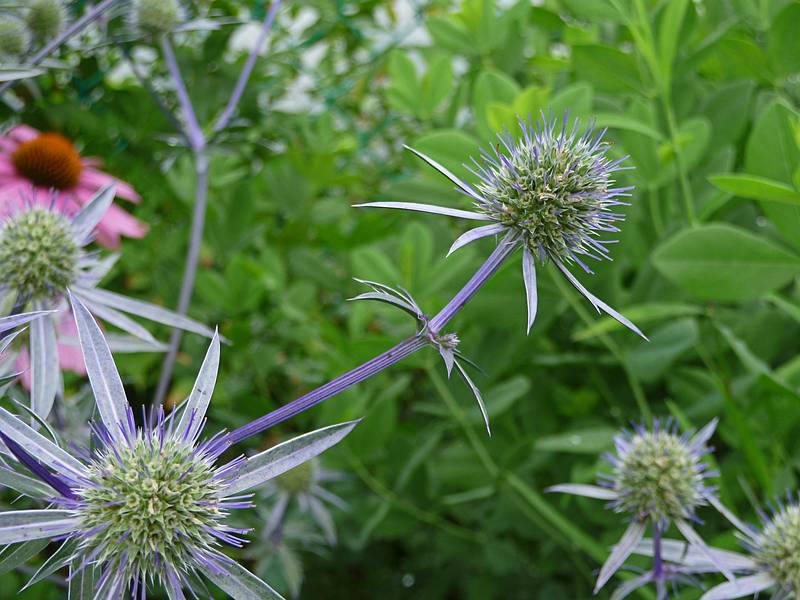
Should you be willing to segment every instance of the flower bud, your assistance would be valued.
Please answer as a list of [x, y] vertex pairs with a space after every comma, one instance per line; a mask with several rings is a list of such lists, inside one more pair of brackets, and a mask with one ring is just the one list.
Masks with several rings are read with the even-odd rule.
[[167, 33], [173, 30], [181, 21], [181, 10], [177, 0], [135, 0], [133, 6], [133, 12], [132, 16], [134, 24], [140, 32], [150, 34], [158, 34]]
[[33, 0], [30, 5], [26, 18], [27, 25], [29, 29], [35, 37], [41, 40], [47, 40], [57, 35], [61, 30], [66, 19], [65, 9], [60, 0]]
[[28, 49], [30, 45], [30, 34], [22, 21], [8, 15], [4, 14], [0, 16], [0, 56], [11, 57], [17, 57], [24, 54]]

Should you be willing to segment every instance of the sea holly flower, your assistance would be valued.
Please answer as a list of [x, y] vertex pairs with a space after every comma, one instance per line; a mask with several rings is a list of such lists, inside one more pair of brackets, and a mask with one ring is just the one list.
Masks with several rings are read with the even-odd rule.
[[609, 501], [609, 506], [616, 512], [629, 514], [631, 518], [630, 524], [602, 567], [594, 590], [596, 594], [620, 568], [641, 543], [648, 526], [652, 527], [656, 558], [652, 571], [638, 579], [639, 586], [654, 581], [661, 590], [670, 571], [664, 567], [660, 546], [663, 533], [672, 523], [689, 543], [729, 578], [733, 579], [732, 570], [713, 553], [692, 526], [698, 507], [709, 504], [720, 506], [712, 488], [705, 481], [716, 474], [708, 471], [702, 458], [711, 451], [706, 445], [716, 427], [715, 419], [694, 435], [678, 434], [675, 425], [662, 426], [657, 420], [651, 431], [639, 426], [615, 438], [616, 453], [605, 456], [611, 467], [611, 474], [604, 473], [598, 486], [579, 484], [563, 484], [550, 487], [548, 491], [566, 493]]
[[57, 569], [68, 567], [72, 598], [123, 598], [129, 591], [134, 598], [145, 598], [150, 587], [163, 587], [171, 599], [185, 599], [184, 589], [196, 597], [204, 577], [236, 600], [281, 598], [277, 591], [220, 551], [223, 544], [241, 548], [246, 532], [227, 523], [231, 512], [252, 507], [250, 491], [310, 459], [342, 440], [357, 425], [356, 421], [335, 425], [296, 438], [248, 458], [241, 456], [225, 463], [218, 460], [230, 446], [229, 438], [221, 432], [201, 441], [205, 417], [217, 376], [220, 354], [219, 337], [215, 334], [191, 392], [183, 407], [167, 416], [160, 409], [151, 426], [145, 417], [142, 429], [137, 427], [109, 348], [96, 322], [80, 300], [71, 298], [99, 421], [91, 424], [95, 447], [67, 450], [4, 409], [0, 409], [0, 438], [16, 461], [0, 469], [0, 482], [30, 497], [48, 502], [49, 508], [0, 512], [0, 544], [29, 543], [44, 539], [61, 540], [63, 545], [34, 577], [35, 582]]
[[448, 377], [449, 378], [455, 368], [472, 392], [477, 402], [488, 433], [491, 436], [491, 432], [488, 414], [480, 390], [469, 376], [462, 363], [466, 363], [475, 366], [470, 360], [464, 357], [458, 349], [460, 341], [456, 333], [435, 333], [430, 325], [431, 321], [425, 314], [413, 298], [406, 290], [393, 288], [383, 284], [355, 278], [355, 281], [371, 287], [372, 291], [363, 293], [348, 300], [352, 301], [365, 300], [372, 300], [382, 302], [403, 310], [418, 321], [420, 328], [417, 335], [429, 345], [435, 347], [444, 361]]
[[786, 502], [779, 502], [770, 514], [762, 514], [762, 525], [759, 529], [743, 523], [722, 506], [722, 513], [737, 527], [740, 539], [748, 551], [746, 556], [737, 554], [738, 559], [743, 565], [747, 575], [713, 587], [702, 596], [701, 600], [727, 600], [757, 595], [769, 589], [776, 589], [773, 598], [787, 599], [800, 597], [800, 497], [789, 497]]
[[334, 520], [326, 505], [331, 505], [343, 510], [347, 510], [347, 505], [340, 497], [325, 489], [324, 484], [341, 479], [341, 474], [320, 467], [318, 460], [310, 460], [275, 478], [264, 486], [265, 497], [274, 500], [266, 530], [271, 537], [279, 539], [282, 535], [283, 524], [290, 505], [293, 501], [302, 513], [309, 514], [323, 533], [328, 544], [332, 546], [336, 544], [336, 534]]
[[500, 134], [492, 152], [481, 151], [481, 163], [473, 159], [474, 169], [468, 167], [479, 181], [474, 187], [463, 181], [442, 165], [419, 151], [405, 147], [453, 182], [458, 190], [473, 202], [473, 211], [411, 202], [372, 202], [356, 206], [389, 208], [439, 214], [488, 223], [468, 231], [455, 240], [449, 253], [482, 238], [503, 235], [501, 243], [507, 246], [502, 260], [518, 248], [522, 248], [522, 271], [526, 290], [529, 332], [535, 319], [538, 304], [536, 259], [543, 263], [551, 260], [567, 279], [598, 310], [606, 313], [639, 335], [645, 337], [633, 323], [587, 290], [566, 266], [575, 263], [588, 273], [593, 273], [583, 259], [611, 260], [608, 246], [617, 240], [602, 239], [606, 233], [617, 233], [624, 216], [618, 209], [629, 204], [621, 199], [631, 195], [632, 187], [614, 187], [613, 173], [628, 168], [621, 165], [626, 157], [613, 160], [607, 156], [609, 144], [603, 141], [604, 131], [598, 132], [590, 125], [580, 131], [577, 118], [570, 127], [566, 114], [561, 125], [544, 117], [536, 126], [529, 120], [519, 120], [521, 139], [515, 139], [508, 131]]
[[[133, 202], [139, 202], [140, 197], [131, 186], [99, 170], [99, 160], [91, 158], [82, 157], [70, 140], [56, 133], [42, 133], [26, 125], [18, 125], [0, 138], [0, 216], [6, 216], [18, 210], [21, 201], [51, 206], [68, 216], [73, 216], [93, 198], [100, 190], [113, 184], [117, 197]], [[99, 243], [110, 248], [118, 248], [121, 237], [141, 238], [148, 230], [147, 226], [112, 203], [98, 224], [96, 238]]]
[[174, 30], [183, 20], [181, 6], [177, 0], [134, 0], [131, 4], [131, 11], [130, 18], [133, 28], [144, 34], [153, 35], [168, 33]]
[[14, 16], [3, 14], [0, 19], [0, 57], [5, 62], [18, 57], [26, 53], [30, 45], [30, 34], [25, 25], [24, 21]]
[[[25, 310], [66, 310], [64, 299], [69, 291], [82, 300], [96, 316], [148, 344], [151, 349], [160, 349], [160, 345], [146, 329], [124, 313], [130, 313], [153, 321], [211, 337], [213, 331], [197, 322], [157, 306], [100, 289], [96, 285], [113, 264], [113, 260], [102, 259], [85, 248], [93, 238], [93, 233], [114, 199], [114, 186], [102, 190], [73, 217], [68, 217], [54, 208], [35, 204], [23, 206], [0, 222], [0, 310], [13, 313]], [[35, 321], [31, 326], [29, 342], [32, 406], [37, 415], [47, 417], [60, 384], [58, 341], [55, 314]]]
[[51, 38], [60, 33], [66, 21], [66, 11], [64, 5], [61, 0], [32, 0], [28, 5], [25, 17], [28, 28], [40, 42], [47, 42]]

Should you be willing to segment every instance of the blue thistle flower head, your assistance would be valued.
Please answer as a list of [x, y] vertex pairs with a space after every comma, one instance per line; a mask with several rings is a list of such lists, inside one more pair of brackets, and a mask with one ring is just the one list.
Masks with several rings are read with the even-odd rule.
[[749, 547], [752, 558], [762, 571], [768, 574], [777, 586], [788, 594], [793, 593], [796, 597], [800, 597], [800, 498], [790, 497], [788, 503], [779, 503], [769, 516], [764, 515], [762, 528], [760, 532], [753, 534], [751, 538], [745, 538], [745, 544]]
[[609, 258], [608, 245], [617, 241], [598, 239], [603, 235], [620, 231], [616, 224], [625, 219], [624, 214], [617, 211], [617, 207], [629, 205], [620, 199], [629, 195], [633, 187], [614, 187], [613, 172], [622, 169], [625, 157], [613, 160], [606, 155], [610, 144], [603, 141], [604, 131], [596, 131], [591, 123], [582, 129], [577, 118], [570, 124], [566, 113], [561, 123], [544, 117], [535, 125], [530, 119], [519, 121], [520, 134], [516, 139], [508, 130], [499, 134], [491, 153], [481, 149], [481, 161], [472, 159], [476, 176], [478, 197], [473, 199], [477, 211], [516, 233], [529, 250], [543, 262], [550, 257], [565, 262], [576, 262], [590, 272], [579, 256], [600, 260]]
[[552, 261], [573, 286], [599, 311], [604, 312], [645, 339], [644, 335], [631, 321], [587, 290], [569, 270], [568, 265], [575, 263], [588, 273], [592, 272], [583, 259], [589, 258], [599, 261], [610, 259], [609, 245], [618, 240], [604, 238], [606, 234], [620, 232], [618, 225], [625, 218], [618, 208], [629, 204], [623, 199], [631, 195], [633, 187], [615, 187], [613, 172], [629, 168], [622, 165], [627, 157], [613, 159], [608, 156], [609, 144], [603, 140], [605, 130], [597, 131], [591, 123], [582, 128], [577, 118], [570, 122], [566, 113], [561, 121], [543, 117], [536, 125], [529, 119], [519, 119], [520, 136], [516, 137], [507, 131], [498, 134], [498, 141], [489, 152], [482, 150], [480, 160], [472, 159], [472, 167], [466, 166], [478, 180], [475, 186], [466, 183], [433, 159], [413, 149], [409, 149], [453, 183], [457, 190], [472, 200], [473, 211], [413, 202], [371, 202], [356, 206], [418, 211], [490, 223], [469, 230], [457, 238], [450, 248], [450, 253], [483, 238], [503, 235], [502, 240], [479, 272], [482, 277], [491, 273], [518, 248], [523, 248], [522, 267], [528, 311], [527, 330], [531, 329], [537, 313], [538, 303], [536, 262]]
[[[615, 438], [616, 453], [605, 456], [612, 468], [612, 473], [602, 475], [600, 485], [562, 484], [550, 487], [548, 491], [565, 493], [606, 500], [613, 510], [631, 515], [630, 524], [601, 569], [595, 589], [595, 594], [620, 569], [631, 554], [638, 551], [648, 525], [654, 530], [654, 537], [659, 538], [670, 522], [674, 523], [685, 539], [719, 570], [732, 579], [732, 569], [711, 550], [692, 526], [697, 508], [706, 504], [719, 505], [712, 487], [706, 485], [706, 479], [714, 475], [701, 460], [711, 451], [706, 445], [716, 428], [716, 419], [694, 434], [679, 433], [675, 424], [668, 420], [664, 425], [656, 419], [651, 429], [637, 426]], [[651, 581], [662, 581], [667, 573], [660, 562], [652, 571], [637, 579], [637, 587]]]
[[62, 561], [54, 567], [69, 566], [69, 579], [93, 582], [95, 598], [124, 598], [129, 591], [134, 598], [146, 598], [148, 589], [155, 586], [165, 588], [170, 598], [183, 600], [185, 588], [195, 597], [198, 577], [204, 576], [235, 600], [282, 598], [275, 590], [222, 552], [221, 546], [242, 547], [247, 530], [229, 525], [230, 512], [253, 507], [251, 490], [310, 460], [345, 437], [357, 425], [356, 421], [328, 427], [293, 439], [250, 457], [239, 456], [228, 462], [218, 461], [232, 443], [224, 431], [201, 441], [208, 406], [219, 366], [220, 338], [215, 334], [191, 393], [181, 408], [167, 415], [161, 410], [137, 428], [109, 348], [99, 327], [80, 300], [71, 297], [80, 342], [100, 420], [91, 424], [92, 449], [72, 446], [71, 452], [0, 407], [0, 437], [11, 456], [3, 468], [7, 473], [4, 482], [16, 482], [19, 492], [49, 504], [49, 509], [0, 511], [0, 545], [39, 539], [63, 540]]
[[696, 439], [689, 435], [679, 433], [676, 425], [668, 421], [665, 425], [656, 420], [651, 430], [640, 426], [615, 438], [616, 453], [605, 456], [614, 472], [604, 478], [604, 483], [612, 488], [617, 495], [611, 504], [616, 511], [630, 514], [637, 518], [648, 518], [656, 522], [694, 520], [697, 507], [707, 503], [707, 498], [715, 489], [706, 485], [706, 480], [715, 473], [708, 471], [708, 465], [702, 459], [709, 451], [703, 439]]

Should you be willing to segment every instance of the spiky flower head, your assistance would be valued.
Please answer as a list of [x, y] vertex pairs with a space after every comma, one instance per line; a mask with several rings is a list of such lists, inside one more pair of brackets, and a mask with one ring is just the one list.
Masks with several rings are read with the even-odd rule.
[[[481, 161], [472, 159], [474, 168], [467, 167], [478, 180], [475, 186], [466, 183], [437, 161], [414, 149], [409, 149], [453, 183], [459, 191], [471, 199], [474, 211], [413, 202], [371, 202], [355, 206], [399, 209], [438, 214], [490, 223], [469, 230], [457, 238], [450, 248], [451, 253], [480, 239], [502, 235], [499, 245], [476, 274], [476, 281], [483, 281], [495, 271], [500, 263], [521, 247], [523, 251], [522, 269], [526, 292], [529, 332], [535, 319], [538, 305], [536, 259], [542, 262], [552, 261], [576, 289], [599, 311], [603, 311], [642, 337], [647, 338], [631, 321], [587, 290], [569, 270], [567, 265], [575, 263], [588, 273], [592, 272], [582, 258], [611, 259], [608, 246], [617, 240], [603, 239], [605, 234], [619, 232], [618, 223], [624, 220], [624, 215], [616, 209], [628, 204], [621, 199], [631, 195], [632, 187], [614, 187], [613, 172], [628, 168], [621, 165], [627, 157], [613, 159], [608, 156], [610, 145], [603, 141], [604, 131], [597, 132], [591, 123], [582, 129], [577, 118], [571, 121], [566, 113], [560, 122], [544, 117], [537, 123], [519, 118], [520, 134], [516, 137], [507, 131], [501, 132], [491, 152], [481, 151]], [[437, 326], [452, 317], [455, 309], [449, 306], [433, 320]]]
[[[93, 241], [96, 229], [113, 202], [116, 187], [112, 185], [102, 189], [81, 208], [68, 203], [53, 190], [47, 192], [31, 187], [16, 204], [12, 198], [0, 211], [0, 311], [36, 309], [63, 312], [62, 316], [69, 319], [64, 299], [70, 293], [81, 298], [93, 313], [130, 335], [120, 339], [128, 347], [160, 349], [161, 345], [147, 329], [123, 313], [134, 314], [138, 317], [212, 337], [213, 330], [193, 320], [158, 306], [100, 289], [96, 286], [114, 265], [115, 256], [105, 257], [86, 247]], [[39, 319], [30, 329], [28, 351], [31, 371], [46, 373], [59, 370], [61, 328], [56, 328], [56, 318]], [[31, 377], [31, 404], [39, 417], [47, 418], [57, 393], [59, 377]], [[65, 337], [75, 338], [66, 331]]]
[[132, 7], [132, 21], [135, 28], [146, 34], [159, 34], [171, 32], [181, 21], [181, 7], [178, 0], [134, 0]]
[[615, 441], [617, 454], [609, 457], [614, 472], [610, 478], [611, 486], [617, 495], [614, 505], [617, 511], [627, 513], [639, 518], [648, 517], [655, 522], [690, 520], [700, 505], [705, 504], [709, 489], [704, 483], [709, 474], [701, 458], [707, 451], [703, 443], [692, 443], [689, 435], [678, 434], [676, 426], [662, 426], [657, 421], [651, 431], [639, 426], [629, 434], [617, 437]]
[[275, 478], [274, 484], [283, 491], [292, 495], [296, 495], [311, 491], [312, 486], [316, 483], [319, 469], [318, 463], [314, 460], [310, 460]]
[[772, 577], [777, 585], [787, 592], [793, 592], [796, 597], [800, 597], [800, 505], [795, 501], [780, 507], [765, 523], [762, 529], [748, 545], [751, 546], [753, 560]]
[[47, 40], [57, 35], [61, 30], [66, 20], [66, 12], [61, 0], [33, 0], [29, 5], [26, 20], [28, 27], [35, 37], [41, 40]]
[[[705, 479], [715, 474], [706, 471], [706, 465], [701, 462], [703, 456], [711, 451], [706, 446], [716, 427], [716, 419], [694, 434], [679, 434], [675, 425], [668, 421], [666, 427], [656, 420], [651, 431], [637, 425], [632, 432], [625, 432], [615, 438], [616, 454], [605, 455], [613, 469], [613, 473], [601, 475], [602, 480], [598, 486], [582, 484], [562, 484], [550, 487], [548, 491], [566, 493], [611, 501], [610, 505], [615, 511], [628, 513], [631, 517], [627, 530], [613, 549], [600, 571], [595, 588], [595, 593], [605, 585], [632, 553], [636, 552], [648, 526], [653, 529], [653, 537], [660, 540], [665, 529], [673, 522], [682, 535], [717, 568], [729, 578], [733, 578], [731, 570], [720, 557], [712, 552], [691, 524], [698, 506], [710, 503], [717, 507], [721, 506], [712, 489], [705, 485]], [[663, 587], [667, 576], [680, 575], [678, 571], [670, 572], [663, 563], [659, 548], [652, 572], [642, 575], [628, 592], [650, 581], [656, 581]]]
[[97, 406], [99, 421], [91, 424], [93, 439], [92, 450], [74, 447], [72, 454], [0, 407], [0, 438], [14, 457], [39, 479], [16, 477], [25, 484], [19, 491], [48, 503], [50, 509], [0, 512], [0, 544], [11, 544], [26, 540], [55, 538], [65, 540], [61, 565], [69, 565], [71, 579], [79, 576], [95, 582], [92, 598], [146, 598], [149, 587], [163, 587], [170, 598], [185, 598], [184, 588], [197, 598], [193, 585], [203, 575], [234, 600], [279, 599], [281, 595], [220, 551], [220, 545], [243, 546], [245, 530], [226, 524], [231, 511], [253, 507], [251, 490], [314, 457], [344, 438], [358, 422], [334, 425], [291, 440], [247, 459], [241, 456], [223, 464], [217, 461], [232, 443], [223, 432], [200, 442], [219, 364], [220, 340], [215, 334], [192, 392], [182, 408], [166, 417], [162, 409], [137, 428], [109, 348], [98, 325], [80, 300], [71, 298], [84, 359]]
[[0, 57], [6, 57], [15, 58], [24, 54], [28, 49], [30, 45], [30, 34], [26, 27], [24, 22], [17, 18], [4, 13], [0, 15]]
[[509, 132], [501, 132], [491, 154], [482, 150], [480, 162], [473, 160], [476, 175], [479, 179], [476, 187], [479, 197], [475, 199], [476, 209], [494, 221], [516, 232], [529, 250], [543, 261], [553, 257], [564, 262], [580, 261], [577, 254], [600, 260], [609, 257], [607, 246], [611, 241], [598, 239], [602, 234], [619, 231], [615, 223], [624, 220], [624, 215], [614, 210], [625, 203], [618, 198], [630, 195], [631, 187], [615, 188], [612, 173], [620, 168], [624, 158], [613, 160], [607, 156], [608, 144], [603, 141], [603, 131], [596, 132], [591, 125], [581, 129], [576, 118], [571, 125], [566, 114], [561, 123], [545, 118], [537, 125], [528, 120], [519, 120], [520, 135], [517, 139]]
[[75, 240], [75, 234], [69, 219], [57, 212], [40, 207], [32, 207], [0, 223], [0, 285], [15, 290], [20, 298], [35, 300], [63, 292], [78, 276], [81, 251]]

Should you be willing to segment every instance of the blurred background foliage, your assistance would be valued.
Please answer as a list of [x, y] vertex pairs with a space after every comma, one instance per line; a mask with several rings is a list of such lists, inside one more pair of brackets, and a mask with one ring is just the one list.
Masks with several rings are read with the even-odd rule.
[[[493, 437], [486, 437], [479, 412], [460, 379], [448, 383], [438, 356], [431, 349], [249, 442], [254, 447], [270, 445], [293, 433], [363, 415], [364, 422], [345, 443], [325, 454], [323, 464], [346, 475], [325, 487], [346, 501], [346, 510], [329, 506], [339, 537], [331, 548], [311, 519], [298, 512], [279, 544], [256, 531], [245, 556], [277, 589], [306, 598], [589, 598], [595, 568], [626, 524], [592, 500], [542, 495], [553, 482], [592, 482], [614, 432], [632, 422], [670, 416], [686, 427], [700, 427], [716, 415], [722, 420], [716, 439], [722, 500], [751, 521], [759, 504], [796, 487], [800, 457], [800, 56], [800, 2], [781, 0], [481, 0], [445, 1], [309, 0], [284, 4], [233, 125], [214, 141], [211, 151], [211, 203], [191, 316], [219, 325], [233, 344], [225, 349], [210, 419], [232, 428], [281, 405], [366, 360], [413, 332], [413, 322], [389, 308], [346, 303], [360, 290], [353, 276], [406, 287], [429, 314], [436, 311], [464, 284], [493, 246], [487, 240], [443, 258], [463, 224], [439, 217], [352, 209], [354, 203], [385, 198], [466, 206], [465, 199], [401, 148], [411, 144], [471, 181], [462, 165], [520, 115], [569, 112], [607, 128], [614, 155], [631, 155], [623, 183], [637, 186], [613, 263], [603, 264], [583, 283], [642, 327], [652, 340], [648, 344], [597, 313], [548, 267], [540, 275], [540, 313], [530, 337], [524, 334], [525, 305], [518, 261], [511, 260], [452, 323], [465, 351], [486, 373], [476, 376], [492, 418]], [[2, 108], [4, 120], [62, 132], [136, 188], [145, 199], [133, 212], [152, 226], [146, 239], [124, 241], [121, 259], [106, 285], [171, 307], [176, 301], [195, 187], [189, 154], [123, 59], [127, 52], [157, 90], [167, 85], [157, 48], [127, 36], [123, 25], [107, 31], [88, 31], [69, 55], [70, 69], [55, 71], [15, 90], [17, 101]], [[226, 99], [252, 41], [254, 24], [179, 35], [178, 56], [201, 121], [209, 122]], [[148, 354], [118, 357], [130, 396], [143, 404], [152, 398], [162, 357]], [[178, 402], [189, 391], [207, 342], [186, 335], [170, 399]], [[702, 532], [709, 543], [734, 549], [737, 542], [719, 517], [705, 510]], [[260, 20], [265, 6], [231, 1], [211, 3], [210, 13]], [[43, 583], [19, 598], [61, 598], [60, 588]], [[25, 578], [19, 572], [2, 575], [2, 590], [16, 589]], [[678, 597], [699, 598], [698, 590], [686, 589]]]

